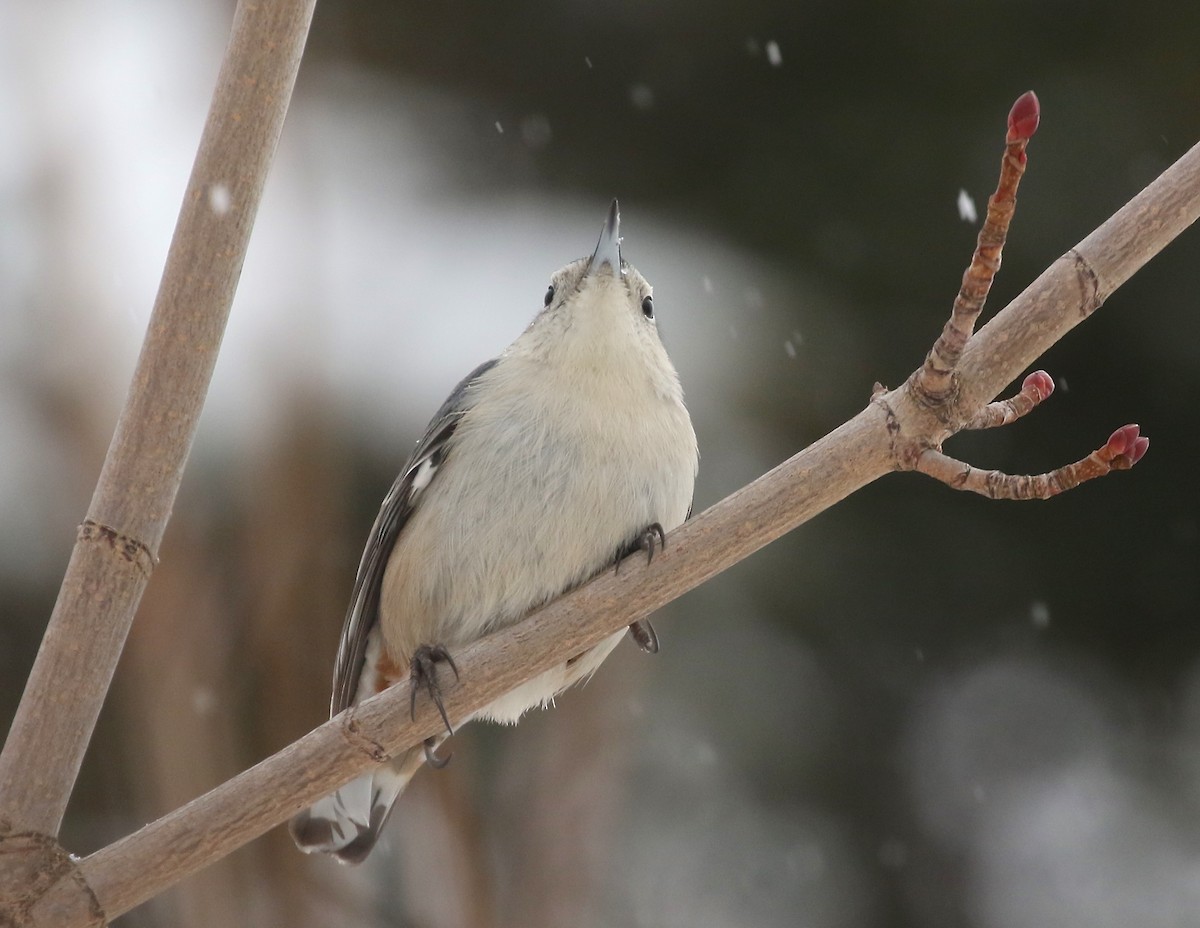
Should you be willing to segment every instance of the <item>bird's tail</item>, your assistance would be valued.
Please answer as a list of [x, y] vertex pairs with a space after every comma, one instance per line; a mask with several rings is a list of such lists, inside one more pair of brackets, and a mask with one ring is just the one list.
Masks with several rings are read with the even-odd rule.
[[294, 817], [289, 824], [289, 830], [298, 847], [306, 853], [330, 853], [342, 864], [356, 864], [363, 861], [375, 845], [397, 799], [424, 760], [422, 749], [408, 751], [358, 778]]

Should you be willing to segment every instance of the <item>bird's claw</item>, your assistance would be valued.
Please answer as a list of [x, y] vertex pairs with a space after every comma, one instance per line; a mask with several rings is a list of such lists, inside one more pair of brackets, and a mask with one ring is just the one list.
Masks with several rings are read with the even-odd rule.
[[452, 753], [446, 755], [443, 759], [437, 756], [436, 751], [438, 744], [436, 738], [431, 736], [425, 739], [423, 743], [424, 756], [427, 764], [434, 769], [442, 769], [449, 763], [452, 758]]
[[651, 563], [657, 547], [665, 550], [665, 531], [660, 523], [653, 522], [627, 544], [618, 549], [615, 559], [614, 570], [618, 573], [621, 561], [626, 557], [640, 550], [645, 550], [647, 554], [647, 563]]
[[659, 643], [656, 632], [648, 620], [640, 620], [629, 625], [628, 630], [629, 635], [641, 650], [650, 654], [656, 654], [659, 650]]
[[[437, 709], [449, 734], [454, 733], [443, 703], [440, 686], [437, 681], [436, 665], [440, 662], [448, 663], [458, 680], [459, 672], [452, 657], [443, 645], [423, 645], [416, 649], [410, 662], [410, 715], [415, 721], [415, 708], [417, 691], [423, 684]], [[426, 757], [435, 756], [426, 741]], [[440, 766], [431, 762], [431, 766]]]
[[[614, 569], [618, 573], [621, 560], [639, 550], [645, 550], [647, 554], [647, 563], [652, 563], [656, 548], [665, 548], [665, 531], [660, 523], [654, 522], [649, 525], [631, 541], [617, 552]], [[640, 620], [628, 626], [629, 635], [641, 650], [650, 654], [658, 653], [659, 645], [657, 635], [648, 620]]]

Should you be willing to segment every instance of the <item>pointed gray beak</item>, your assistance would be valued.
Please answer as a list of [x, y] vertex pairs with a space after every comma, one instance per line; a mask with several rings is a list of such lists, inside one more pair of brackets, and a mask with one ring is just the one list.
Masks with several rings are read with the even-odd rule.
[[620, 244], [619, 229], [619, 210], [618, 201], [613, 199], [611, 206], [597, 245], [592, 256], [588, 274], [597, 273], [606, 263], [615, 277], [621, 274]]

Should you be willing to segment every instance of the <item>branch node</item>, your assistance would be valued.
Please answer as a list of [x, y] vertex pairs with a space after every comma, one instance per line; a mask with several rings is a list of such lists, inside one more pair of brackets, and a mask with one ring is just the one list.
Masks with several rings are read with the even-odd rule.
[[145, 577], [149, 577], [158, 562], [157, 558], [146, 544], [137, 538], [124, 534], [109, 526], [87, 518], [79, 527], [76, 538], [80, 542], [103, 542], [125, 560], [137, 565]]
[[344, 739], [357, 750], [366, 754], [374, 760], [381, 763], [387, 761], [390, 755], [381, 744], [363, 732], [360, 724], [355, 715], [355, 706], [345, 712], [343, 722], [339, 729]]
[[74, 859], [50, 836], [34, 832], [4, 833], [8, 824], [0, 820], [0, 924], [20, 928], [55, 925], [70, 925], [74, 928], [103, 928], [107, 923], [101, 906]]
[[1080, 297], [1079, 311], [1081, 318], [1086, 318], [1102, 305], [1107, 296], [1101, 289], [1099, 277], [1095, 269], [1087, 257], [1076, 248], [1071, 248], [1066, 255], [1072, 263], [1079, 283]]
[[880, 384], [876, 382], [870, 401], [870, 405], [876, 405], [885, 412], [885, 428], [890, 438], [894, 457], [896, 437], [901, 430], [900, 421], [894, 409], [887, 398], [889, 391]]
[[[950, 426], [951, 410], [956, 406], [960, 387], [957, 373], [952, 367], [944, 368], [937, 366], [945, 360], [937, 355], [937, 345], [927, 358], [924, 366], [913, 372], [906, 382], [911, 396], [914, 401], [934, 414], [943, 425]], [[939, 345], [944, 340], [939, 338]]]

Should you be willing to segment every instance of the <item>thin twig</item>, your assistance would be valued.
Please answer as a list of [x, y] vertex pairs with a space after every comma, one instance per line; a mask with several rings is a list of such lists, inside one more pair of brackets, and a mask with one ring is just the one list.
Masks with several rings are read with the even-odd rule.
[[1047, 372], [1039, 370], [1030, 374], [1024, 379], [1020, 391], [1009, 399], [990, 403], [985, 406], [963, 426], [963, 430], [982, 430], [1009, 425], [1030, 412], [1054, 392], [1054, 381]]
[[997, 470], [983, 470], [954, 459], [935, 449], [928, 449], [920, 457], [916, 470], [959, 490], [967, 490], [994, 499], [1017, 500], [1048, 499], [1108, 473], [1131, 468], [1144, 456], [1149, 446], [1149, 439], [1140, 435], [1136, 423], [1117, 429], [1102, 447], [1080, 460], [1040, 475], [1010, 475]]
[[914, 390], [934, 404], [944, 402], [952, 390], [953, 376], [963, 350], [971, 337], [995, 276], [1001, 265], [1002, 253], [1016, 206], [1016, 193], [1026, 166], [1026, 146], [1038, 127], [1040, 115], [1039, 101], [1033, 91], [1028, 91], [1015, 102], [1009, 114], [1005, 153], [1002, 159], [1000, 175], [996, 190], [989, 200], [985, 220], [979, 233], [975, 252], [962, 280], [960, 291], [954, 302], [950, 318], [914, 378]]

